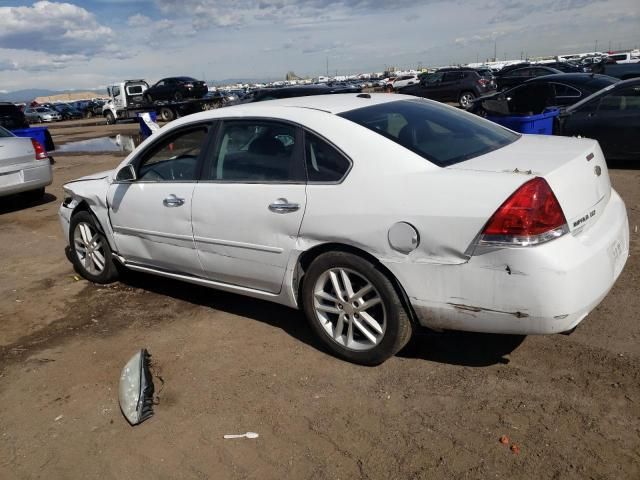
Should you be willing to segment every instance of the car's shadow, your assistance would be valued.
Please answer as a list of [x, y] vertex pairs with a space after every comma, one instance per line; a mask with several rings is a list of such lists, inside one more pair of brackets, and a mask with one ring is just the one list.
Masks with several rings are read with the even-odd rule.
[[0, 215], [15, 212], [17, 211], [40, 206], [48, 204], [57, 200], [56, 196], [46, 192], [41, 199], [34, 200], [23, 194], [16, 194], [4, 197], [0, 197], [1, 200], [0, 205]]
[[[224, 292], [148, 274], [126, 271], [121, 279], [124, 284], [194, 304], [208, 307], [231, 314], [250, 318], [281, 329], [296, 339], [314, 348], [328, 352], [312, 332], [302, 312], [277, 304], [236, 294]], [[404, 358], [413, 358], [455, 365], [479, 367], [508, 362], [505, 357], [522, 343], [525, 336], [479, 334], [460, 332], [437, 333], [421, 329], [415, 331], [412, 341], [397, 355]]]

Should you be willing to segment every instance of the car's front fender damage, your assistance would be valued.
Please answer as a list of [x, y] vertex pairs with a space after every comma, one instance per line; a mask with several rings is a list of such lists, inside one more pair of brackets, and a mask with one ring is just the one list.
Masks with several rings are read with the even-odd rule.
[[108, 175], [96, 178], [82, 179], [63, 185], [65, 198], [63, 203], [60, 208], [60, 217], [63, 224], [63, 228], [68, 238], [68, 233], [70, 219], [74, 212], [80, 209], [86, 208], [95, 216], [103, 233], [107, 239], [112, 250], [116, 251], [113, 232], [109, 218], [109, 214], [107, 200], [107, 194], [110, 183]]

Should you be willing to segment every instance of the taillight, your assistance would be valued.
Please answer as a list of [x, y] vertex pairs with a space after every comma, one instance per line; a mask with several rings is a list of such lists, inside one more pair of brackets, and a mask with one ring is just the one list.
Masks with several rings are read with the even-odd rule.
[[48, 155], [46, 150], [44, 148], [37, 140], [33, 139], [31, 139], [32, 143], [35, 153], [35, 159], [38, 160], [44, 160], [48, 159]]
[[482, 87], [486, 87], [490, 82], [490, 81], [484, 78], [480, 78], [478, 81], [478, 82]]
[[479, 239], [479, 245], [510, 246], [528, 246], [537, 245], [558, 238], [569, 231], [565, 216], [559, 203], [549, 185], [543, 178], [537, 177], [524, 184], [505, 201], [493, 215], [486, 225]]

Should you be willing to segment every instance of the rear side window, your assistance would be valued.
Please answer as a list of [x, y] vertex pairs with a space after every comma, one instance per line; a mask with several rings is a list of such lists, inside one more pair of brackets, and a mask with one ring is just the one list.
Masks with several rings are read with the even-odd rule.
[[305, 131], [305, 156], [308, 182], [339, 182], [345, 175], [350, 167], [350, 161], [342, 155], [339, 151], [317, 136]]
[[490, 122], [446, 106], [418, 99], [395, 101], [349, 111], [339, 115], [365, 127], [414, 152], [438, 166], [445, 167], [482, 155], [508, 145], [518, 139], [519, 135]]
[[296, 128], [290, 125], [273, 122], [254, 121], [249, 120], [224, 123], [219, 134], [219, 138], [214, 161], [206, 177], [209, 180], [245, 183], [267, 183], [271, 182], [290, 183], [299, 183], [305, 181], [304, 165], [298, 149]]
[[555, 83], [551, 83], [555, 91], [555, 96], [558, 98], [580, 98], [582, 95], [580, 91], [570, 86], [563, 84]]

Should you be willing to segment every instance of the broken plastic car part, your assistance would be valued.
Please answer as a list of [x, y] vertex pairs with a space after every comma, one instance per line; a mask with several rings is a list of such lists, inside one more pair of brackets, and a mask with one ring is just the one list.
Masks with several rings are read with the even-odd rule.
[[121, 410], [126, 419], [132, 426], [139, 424], [153, 415], [153, 402], [154, 386], [150, 369], [150, 355], [146, 349], [141, 349], [129, 360], [123, 369], [120, 377], [119, 388], [119, 401]]

